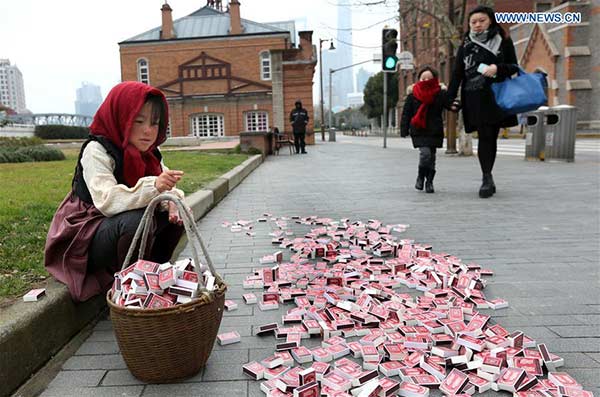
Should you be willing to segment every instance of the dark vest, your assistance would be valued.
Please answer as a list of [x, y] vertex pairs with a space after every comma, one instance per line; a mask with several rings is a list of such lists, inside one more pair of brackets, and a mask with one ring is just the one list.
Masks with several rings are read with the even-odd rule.
[[[113, 174], [118, 184], [122, 184], [126, 185], [123, 173], [123, 150], [117, 146], [105, 137], [90, 134], [87, 141], [85, 141], [81, 148], [72, 182], [72, 192], [79, 197], [82, 201], [93, 204], [92, 198], [83, 176], [83, 168], [81, 163], [81, 159], [84, 151], [88, 144], [93, 141], [100, 143], [115, 162], [115, 168]], [[162, 156], [159, 150], [155, 149], [154, 154], [160, 162], [162, 160]]]

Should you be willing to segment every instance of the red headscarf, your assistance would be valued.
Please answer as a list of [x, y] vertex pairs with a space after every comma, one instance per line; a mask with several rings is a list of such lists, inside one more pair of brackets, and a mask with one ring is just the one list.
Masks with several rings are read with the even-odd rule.
[[433, 78], [431, 79], [417, 82], [413, 87], [413, 96], [421, 102], [417, 112], [411, 120], [413, 126], [418, 129], [426, 129], [426, 118], [428, 105], [430, 105], [435, 99], [440, 90], [439, 82], [437, 78]]
[[[158, 176], [162, 171], [159, 159], [153, 153], [156, 147], [163, 143], [166, 139], [166, 131], [168, 120], [168, 106], [164, 94], [158, 89], [139, 82], [128, 81], [116, 85], [110, 92], [96, 113], [90, 128], [92, 134], [105, 137], [123, 150], [123, 173], [126, 184], [130, 187], [134, 186], [141, 177], [148, 176]], [[155, 95], [161, 98], [164, 104], [164, 112], [161, 116], [161, 123], [156, 141], [148, 151], [142, 153], [129, 143], [131, 129], [135, 118], [141, 110], [149, 95]]]

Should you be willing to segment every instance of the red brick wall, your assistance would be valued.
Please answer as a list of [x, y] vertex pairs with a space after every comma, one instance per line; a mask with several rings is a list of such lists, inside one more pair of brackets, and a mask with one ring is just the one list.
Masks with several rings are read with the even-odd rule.
[[292, 129], [289, 120], [289, 114], [295, 106], [295, 101], [300, 100], [303, 106], [308, 112], [310, 120], [307, 126], [306, 144], [314, 144], [314, 122], [312, 82], [314, 73], [314, 64], [308, 65], [304, 64], [298, 65], [284, 65], [283, 74], [284, 90], [284, 119], [286, 127], [286, 132], [291, 133]]

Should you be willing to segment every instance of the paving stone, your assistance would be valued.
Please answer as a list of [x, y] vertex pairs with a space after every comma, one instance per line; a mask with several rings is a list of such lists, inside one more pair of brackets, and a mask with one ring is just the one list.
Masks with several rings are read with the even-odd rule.
[[247, 349], [242, 349], [238, 350], [213, 350], [210, 357], [209, 356], [208, 364], [212, 365], [215, 364], [221, 364], [226, 363], [234, 365], [240, 364], [244, 364], [250, 361], [248, 358], [249, 354]]
[[91, 342], [85, 341], [77, 351], [74, 355], [93, 355], [114, 354], [119, 353], [119, 348], [116, 341], [114, 342]]
[[241, 365], [222, 364], [207, 364], [204, 369], [202, 380], [206, 382], [211, 381], [222, 381], [245, 380], [249, 379], [243, 374], [242, 370]]
[[143, 393], [143, 397], [159, 397], [170, 396], [187, 397], [185, 396], [194, 397], [200, 396], [205, 397], [241, 396], [246, 396], [248, 389], [248, 381], [230, 381], [228, 382], [205, 382], [199, 383], [177, 384], [147, 385]]
[[563, 367], [567, 372], [572, 368], [600, 368], [600, 362], [596, 362], [591, 355], [600, 353], [561, 353], [560, 355], [565, 361], [565, 366]]
[[49, 385], [49, 387], [59, 388], [68, 387], [90, 387], [99, 385], [106, 372], [103, 370], [78, 370], [74, 371], [60, 371], [56, 377], [52, 381]]
[[569, 337], [567, 338], [576, 337], [600, 337], [600, 324], [595, 326], [550, 326], [549, 329], [557, 334], [562, 337]]
[[600, 353], [595, 353], [587, 352], [589, 353], [585, 353], [585, 354], [593, 359], [597, 362], [600, 363]]
[[64, 363], [62, 368], [65, 370], [86, 370], [99, 369], [108, 370], [123, 369], [127, 368], [122, 356], [119, 354], [113, 354], [111, 355], [95, 355], [73, 356]]
[[140, 385], [144, 385], [145, 383], [139, 380], [132, 375], [130, 371], [126, 369], [127, 370], [113, 370], [108, 372], [102, 381], [102, 386], [119, 386]]
[[87, 341], [92, 342], [114, 342], [116, 341], [116, 337], [112, 329], [110, 330], [96, 330], [91, 334], [87, 340]]
[[127, 386], [125, 387], [74, 387], [54, 388], [50, 388], [43, 392], [39, 397], [113, 397], [117, 396], [122, 397], [138, 397], [142, 395], [143, 390], [143, 386]]

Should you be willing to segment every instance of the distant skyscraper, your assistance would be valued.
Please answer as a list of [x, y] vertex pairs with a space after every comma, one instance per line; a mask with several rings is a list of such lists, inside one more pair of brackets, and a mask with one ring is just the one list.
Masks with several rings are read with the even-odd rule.
[[75, 105], [76, 110], [76, 114], [91, 116], [95, 116], [94, 115], [102, 102], [102, 97], [100, 87], [96, 85], [87, 82], [83, 82], [81, 88], [77, 89]]
[[0, 103], [12, 109], [18, 113], [25, 113], [26, 111], [25, 93], [22, 74], [18, 67], [11, 65], [9, 59], [0, 59]]
[[[352, 28], [352, 10], [349, 2], [347, 6], [342, 5], [338, 6], [337, 24], [338, 29], [336, 47], [337, 48], [334, 60], [335, 64], [334, 68], [338, 68], [348, 66], [353, 63], [352, 48], [352, 30], [348, 30]], [[333, 74], [333, 86], [335, 89], [333, 95], [333, 107], [348, 107], [347, 95], [354, 91], [353, 73], [352, 68], [348, 68]]]
[[369, 79], [373, 74], [365, 69], [364, 68], [360, 68], [356, 75], [356, 92], [363, 93], [365, 87]]

